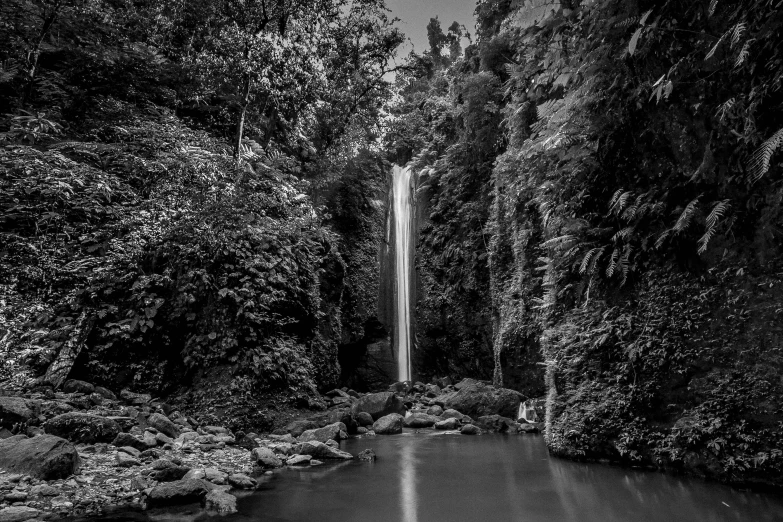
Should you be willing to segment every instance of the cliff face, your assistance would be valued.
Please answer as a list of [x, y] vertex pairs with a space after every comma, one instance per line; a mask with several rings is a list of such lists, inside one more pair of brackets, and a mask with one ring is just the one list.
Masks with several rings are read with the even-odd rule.
[[426, 89], [412, 81], [408, 101], [410, 122], [426, 122], [413, 163], [428, 175], [421, 188], [429, 200], [420, 232], [418, 319], [421, 367], [425, 373], [474, 374], [536, 396], [547, 394], [547, 442], [556, 455], [676, 468], [728, 482], [782, 485], [783, 465], [780, 308], [781, 250], [774, 232], [782, 225], [779, 106], [774, 89], [783, 76], [778, 48], [746, 39], [745, 29], [779, 38], [783, 24], [781, 14], [756, 1], [753, 12], [708, 2], [659, 4], [609, 0], [571, 3], [482, 1], [477, 9], [479, 39], [459, 61], [427, 72]]

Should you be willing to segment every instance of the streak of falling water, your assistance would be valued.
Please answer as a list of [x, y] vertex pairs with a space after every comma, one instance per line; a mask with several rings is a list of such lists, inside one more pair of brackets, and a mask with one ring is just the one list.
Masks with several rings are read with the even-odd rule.
[[410, 169], [394, 166], [392, 176], [393, 209], [395, 238], [394, 250], [396, 271], [395, 275], [396, 325], [396, 340], [398, 360], [398, 380], [403, 381], [411, 380], [410, 355], [410, 271], [412, 255], [412, 206], [410, 185], [411, 177]]

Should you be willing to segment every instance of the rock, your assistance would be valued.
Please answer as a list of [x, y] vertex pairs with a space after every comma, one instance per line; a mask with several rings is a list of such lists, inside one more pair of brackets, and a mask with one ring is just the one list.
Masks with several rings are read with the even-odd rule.
[[124, 452], [118, 451], [116, 455], [116, 462], [119, 467], [129, 467], [140, 466], [141, 462], [132, 456]]
[[[278, 442], [284, 443], [288, 443], [293, 444], [297, 442], [296, 438], [294, 438], [291, 434], [287, 433], [285, 435], [281, 435], [277, 436], [273, 435], [270, 435], [270, 439], [271, 439]], [[258, 438], [257, 434], [255, 437]]]
[[127, 446], [117, 448], [119, 452], [125, 453], [135, 458], [140, 458], [142, 452], [135, 448]]
[[142, 452], [150, 447], [143, 441], [134, 436], [127, 433], [119, 433], [112, 442], [111, 444], [117, 447], [130, 447]]
[[144, 476], [135, 476], [131, 479], [130, 486], [131, 489], [137, 491], [143, 491], [152, 488], [153, 484], [150, 479]]
[[330, 439], [326, 441], [325, 440], [325, 444], [333, 448], [339, 448], [339, 444], [337, 441]]
[[362, 435], [368, 433], [368, 429], [360, 426], [360, 427], [357, 428], [357, 434]]
[[205, 479], [211, 483], [218, 485], [223, 485], [227, 484], [228, 474], [219, 470], [215, 468], [205, 468], [204, 471], [205, 475]]
[[481, 432], [480, 428], [472, 424], [467, 424], [461, 428], [460, 433], [466, 435], [476, 435], [481, 433]]
[[440, 415], [442, 419], [456, 418], [456, 419], [461, 421], [465, 419], [467, 417], [466, 416], [456, 410], [452, 409], [447, 409]]
[[0, 522], [23, 522], [29, 520], [34, 519], [39, 516], [40, 510], [26, 506], [12, 506], [0, 510]]
[[394, 392], [381, 392], [377, 393], [368, 394], [358, 399], [353, 408], [353, 414], [356, 415], [361, 412], [369, 413], [375, 421], [389, 414], [405, 414], [405, 408], [401, 399]]
[[426, 413], [430, 415], [437, 416], [438, 416], [442, 415], [444, 411], [442, 407], [438, 405], [434, 405], [428, 409]]
[[436, 397], [440, 395], [442, 391], [438, 385], [433, 384], [425, 385], [424, 390], [425, 395], [432, 398]]
[[0, 439], [5, 439], [9, 438], [13, 436], [13, 433], [6, 428], [0, 428]]
[[371, 426], [374, 421], [372, 417], [369, 413], [365, 412], [358, 412], [355, 417], [355, 419], [360, 427], [364, 427]]
[[128, 390], [122, 390], [120, 393], [120, 397], [124, 400], [131, 404], [139, 406], [147, 404], [152, 401], [152, 397], [148, 394], [140, 394], [132, 392]]
[[28, 497], [28, 493], [25, 491], [14, 490], [6, 494], [4, 500], [9, 503], [18, 502], [22, 502], [26, 501]]
[[403, 427], [414, 428], [425, 428], [434, 426], [434, 424], [440, 420], [439, 418], [425, 413], [414, 413], [404, 418], [403, 423]]
[[79, 457], [76, 448], [68, 441], [56, 436], [44, 434], [31, 438], [19, 436], [0, 441], [0, 468], [11, 472], [28, 474], [42, 480], [53, 480], [65, 478], [75, 473], [79, 465]]
[[173, 465], [172, 467], [154, 470], [150, 473], [149, 477], [159, 482], [169, 482], [181, 480], [185, 477], [190, 470], [186, 467]]
[[47, 417], [53, 417], [65, 413], [69, 413], [75, 411], [74, 407], [67, 403], [62, 401], [46, 401], [41, 404], [41, 414]]
[[116, 422], [101, 416], [84, 413], [71, 412], [59, 415], [47, 421], [43, 426], [46, 433], [65, 438], [74, 442], [90, 443], [101, 442], [112, 442], [120, 432], [120, 426]]
[[205, 481], [197, 479], [184, 479], [171, 482], [162, 483], [152, 488], [147, 497], [148, 506], [153, 507], [201, 502], [210, 490], [215, 487]]
[[333, 459], [348, 460], [354, 458], [351, 454], [336, 448], [331, 447], [324, 443], [317, 441], [298, 443], [293, 449], [294, 453], [302, 455], [309, 455], [318, 459]]
[[180, 434], [180, 430], [179, 426], [163, 415], [159, 413], [155, 413], [150, 416], [147, 421], [148, 425], [156, 429], [167, 436], [173, 438], [177, 438]]
[[258, 464], [265, 468], [274, 468], [281, 467], [283, 464], [281, 460], [275, 455], [271, 449], [262, 446], [252, 450], [251, 454], [257, 464]]
[[377, 434], [389, 435], [402, 433], [403, 423], [404, 418], [401, 414], [393, 413], [382, 417], [375, 421], [372, 427], [373, 431]]
[[[28, 426], [26, 430], [26, 435], [29, 437], [33, 437], [39, 435], [45, 434], [45, 432], [42, 428], [35, 426]], [[0, 438], [7, 438], [5, 437], [4, 437], [0, 436]]]
[[10, 428], [19, 423], [25, 423], [33, 419], [37, 418], [38, 414], [36, 404], [32, 401], [18, 397], [0, 397], [0, 427]]
[[228, 481], [230, 485], [238, 489], [252, 489], [256, 487], [256, 481], [250, 477], [244, 474], [238, 473], [236, 474], [228, 475]]
[[517, 427], [517, 432], [520, 433], [537, 433], [540, 431], [538, 427], [529, 423], [520, 423]]
[[509, 431], [510, 428], [515, 427], [516, 423], [514, 420], [498, 415], [488, 415], [477, 418], [476, 421], [479, 426], [484, 429], [503, 433]]
[[315, 429], [319, 428], [319, 425], [312, 421], [306, 420], [298, 420], [290, 423], [282, 429], [286, 432], [289, 433], [294, 437], [299, 437], [305, 430]]
[[444, 407], [457, 410], [462, 413], [476, 417], [496, 414], [505, 417], [512, 418], [517, 414], [522, 395], [517, 392], [509, 389], [499, 388], [470, 379], [465, 379], [457, 385], [458, 391], [443, 397]]
[[311, 461], [312, 457], [311, 455], [304, 455], [299, 454], [291, 456], [287, 459], [286, 464], [293, 467], [300, 466], [309, 466]]
[[[246, 435], [240, 439], [237, 443], [237, 445], [247, 450], [251, 450], [259, 446], [259, 442], [256, 442], [257, 435], [255, 433]], [[290, 434], [286, 434], [289, 436], [290, 438]]]
[[231, 436], [231, 431], [224, 427], [212, 426], [206, 426], [201, 428], [203, 432], [207, 434], [218, 435], [227, 435]]
[[324, 394], [326, 397], [333, 398], [338, 397], [349, 398], [350, 396], [349, 394], [344, 391], [338, 389], [334, 389], [330, 391], [329, 391]]
[[76, 380], [71, 379], [66, 381], [63, 385], [62, 390], [65, 393], [82, 393], [86, 395], [92, 394], [95, 390], [95, 386], [92, 384], [84, 381]]
[[174, 439], [165, 435], [165, 434], [159, 432], [155, 435], [155, 439], [158, 445], [162, 445], [174, 443]]
[[161, 454], [161, 451], [157, 449], [151, 448], [152, 449], [148, 449], [141, 452], [140, 457], [142, 459], [156, 459], [160, 458]]
[[339, 440], [346, 437], [341, 437], [341, 432], [346, 432], [347, 428], [343, 422], [337, 422], [317, 429], [307, 430], [300, 435], [299, 440], [300, 442], [315, 441], [325, 442], [330, 439]]
[[460, 421], [456, 418], [452, 417], [438, 422], [434, 424], [435, 429], [440, 430], [453, 430], [458, 429], [460, 425]]
[[452, 380], [448, 377], [442, 377], [444, 378], [439, 378], [434, 380], [435, 384], [436, 384], [441, 388], [445, 388], [450, 385], [452, 384]]
[[222, 515], [236, 513], [237, 511], [236, 505], [237, 501], [236, 497], [226, 492], [217, 490], [213, 490], [206, 494], [204, 501], [205, 503], [205, 508], [209, 511], [215, 512]]
[[35, 497], [50, 497], [57, 496], [61, 493], [59, 489], [49, 485], [45, 484], [41, 484], [32, 487], [29, 492], [30, 496]]
[[157, 440], [156, 435], [149, 431], [145, 431], [143, 435], [142, 442], [146, 448], [155, 448], [158, 444]]
[[370, 450], [369, 448], [362, 451], [358, 454], [358, 459], [361, 461], [374, 462], [377, 458], [375, 453], [371, 448]]
[[117, 401], [117, 397], [114, 393], [109, 390], [105, 388], [100, 386], [96, 386], [94, 391], [106, 399], [113, 401]]

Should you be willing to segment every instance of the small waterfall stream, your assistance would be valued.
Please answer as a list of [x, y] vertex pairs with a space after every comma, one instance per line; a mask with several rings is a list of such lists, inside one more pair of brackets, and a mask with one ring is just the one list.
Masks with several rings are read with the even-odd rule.
[[398, 368], [398, 381], [406, 381], [411, 379], [410, 349], [411, 341], [410, 285], [413, 252], [412, 231], [412, 219], [411, 172], [409, 168], [404, 168], [394, 165], [392, 175], [392, 194], [394, 238], [395, 292], [395, 339]]

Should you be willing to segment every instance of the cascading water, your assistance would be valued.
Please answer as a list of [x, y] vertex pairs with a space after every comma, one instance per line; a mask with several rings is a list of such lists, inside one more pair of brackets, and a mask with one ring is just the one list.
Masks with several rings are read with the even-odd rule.
[[395, 304], [396, 334], [395, 338], [398, 367], [398, 380], [403, 381], [411, 380], [410, 350], [411, 340], [410, 315], [410, 280], [413, 249], [412, 238], [412, 203], [410, 183], [411, 179], [411, 169], [394, 166], [392, 174], [392, 197], [394, 226]]

